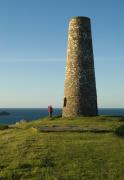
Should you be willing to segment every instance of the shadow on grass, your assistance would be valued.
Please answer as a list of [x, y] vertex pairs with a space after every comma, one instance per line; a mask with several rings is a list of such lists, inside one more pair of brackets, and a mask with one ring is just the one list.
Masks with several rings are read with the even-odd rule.
[[122, 125], [121, 125], [115, 129], [115, 134], [120, 137], [124, 137], [124, 124]]
[[58, 116], [48, 117], [49, 120], [55, 120], [63, 117], [61, 116], [63, 115], [56, 115]]
[[0, 130], [4, 130], [9, 128], [9, 126], [7, 125], [0, 125]]
[[119, 122], [124, 122], [124, 116], [122, 116], [121, 118], [120, 116]]

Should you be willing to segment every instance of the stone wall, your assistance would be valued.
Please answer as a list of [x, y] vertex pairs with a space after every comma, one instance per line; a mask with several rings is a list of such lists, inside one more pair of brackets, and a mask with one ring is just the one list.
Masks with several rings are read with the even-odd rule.
[[86, 17], [76, 17], [72, 18], [69, 24], [68, 44], [67, 53], [66, 75], [65, 76], [64, 96], [63, 109], [63, 117], [85, 116], [93, 116], [97, 115], [97, 102], [96, 87], [95, 78], [94, 63], [93, 54], [92, 43], [91, 30], [90, 19]]

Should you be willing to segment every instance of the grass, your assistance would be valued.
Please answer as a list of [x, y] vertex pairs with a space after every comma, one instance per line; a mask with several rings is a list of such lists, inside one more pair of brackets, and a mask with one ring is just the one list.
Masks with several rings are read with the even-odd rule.
[[[0, 130], [0, 179], [7, 179], [11, 180], [16, 179], [24, 179], [29, 180], [33, 179], [40, 180], [95, 180], [104, 180], [106, 179], [111, 180], [124, 179], [124, 138], [116, 136], [114, 132], [119, 126], [124, 124], [123, 117], [97, 116], [99, 117], [93, 117], [63, 118], [59, 117], [49, 118], [40, 119], [36, 121], [30, 122], [19, 123], [15, 125], [11, 125], [8, 129]], [[113, 131], [112, 133], [96, 133], [88, 132], [84, 133], [74, 132], [56, 132], [44, 133], [34, 130], [41, 126], [46, 126], [51, 127], [58, 126], [63, 127], [72, 126], [76, 126], [88, 128], [99, 128], [109, 129]]]

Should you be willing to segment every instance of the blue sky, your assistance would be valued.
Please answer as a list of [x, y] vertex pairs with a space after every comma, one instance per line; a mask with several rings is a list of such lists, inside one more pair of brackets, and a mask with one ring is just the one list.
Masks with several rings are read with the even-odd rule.
[[124, 14], [124, 0], [53, 0], [0, 0], [0, 88], [0, 107], [47, 107], [48, 104], [52, 104], [55, 107], [62, 107], [63, 92], [65, 67], [66, 63], [67, 36], [68, 34], [68, 23], [72, 16], [86, 16], [91, 17], [94, 56], [98, 102], [98, 107], [124, 107], [124, 30], [124, 24], [123, 20]]

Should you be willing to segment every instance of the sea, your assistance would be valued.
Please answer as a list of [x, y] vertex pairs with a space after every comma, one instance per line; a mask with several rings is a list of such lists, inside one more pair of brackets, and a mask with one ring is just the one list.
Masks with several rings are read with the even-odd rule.
[[[32, 121], [41, 118], [48, 116], [47, 108], [3, 108], [5, 109], [1, 108], [0, 107], [0, 112], [2, 111], [6, 111], [10, 113], [10, 115], [3, 115], [5, 116], [1, 115], [0, 118], [0, 124], [5, 124], [7, 125], [14, 124], [19, 121], [22, 120]], [[99, 115], [107, 115], [120, 116], [124, 116], [124, 108], [100, 108], [98, 109]], [[62, 109], [60, 108], [54, 108], [53, 115], [56, 116], [61, 115], [62, 113]]]

